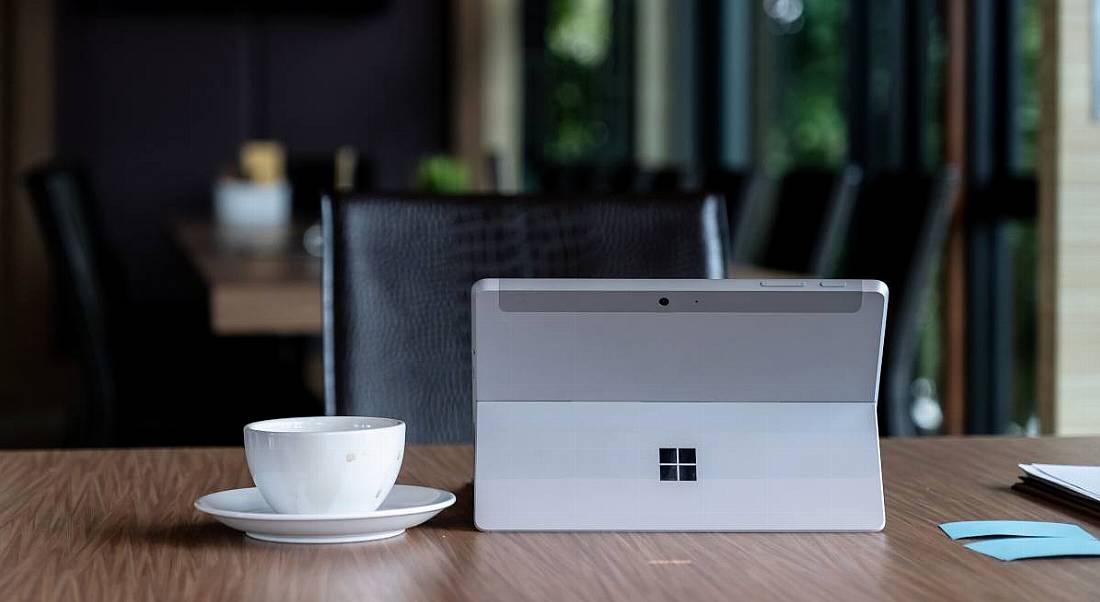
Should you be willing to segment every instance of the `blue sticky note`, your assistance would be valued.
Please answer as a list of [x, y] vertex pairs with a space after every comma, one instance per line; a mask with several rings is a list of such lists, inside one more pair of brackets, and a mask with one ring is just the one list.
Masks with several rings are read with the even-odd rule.
[[1013, 537], [1007, 538], [986, 540], [965, 544], [967, 548], [1003, 561], [1034, 558], [1076, 556], [1089, 556], [1100, 557], [1100, 541], [1089, 538], [1067, 537]]
[[1048, 522], [1027, 521], [995, 520], [993, 521], [961, 521], [942, 524], [938, 526], [953, 540], [978, 537], [1007, 536], [1031, 538], [1072, 538], [1088, 540], [1096, 540], [1093, 536], [1076, 524]]

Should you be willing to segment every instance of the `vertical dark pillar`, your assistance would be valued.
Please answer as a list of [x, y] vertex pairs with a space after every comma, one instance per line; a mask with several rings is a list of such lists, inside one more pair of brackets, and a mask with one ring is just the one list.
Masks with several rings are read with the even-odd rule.
[[974, 0], [971, 5], [969, 78], [971, 89], [968, 111], [968, 187], [972, 194], [968, 217], [970, 232], [968, 250], [968, 413], [967, 430], [972, 433], [997, 434], [1005, 432], [1011, 419], [1012, 395], [1012, 371], [1013, 309], [1011, 257], [1004, 231], [1003, 211], [999, 204], [997, 182], [1008, 179], [1015, 156], [1015, 47], [1018, 0]]
[[722, 37], [724, 33], [722, 25], [723, 2], [711, 0], [696, 0], [696, 11], [698, 22], [696, 40], [696, 93], [697, 105], [695, 115], [697, 132], [696, 151], [699, 163], [705, 168], [721, 164], [722, 127], [728, 107], [723, 106], [722, 84], [724, 64], [722, 53]]
[[904, 3], [904, 10], [898, 12], [903, 16], [904, 53], [903, 66], [905, 77], [905, 93], [902, 100], [903, 106], [905, 130], [902, 134], [901, 162], [907, 169], [922, 169], [926, 167], [927, 145], [926, 129], [929, 117], [929, 64], [928, 60], [929, 34], [932, 12], [931, 0], [912, 0]]

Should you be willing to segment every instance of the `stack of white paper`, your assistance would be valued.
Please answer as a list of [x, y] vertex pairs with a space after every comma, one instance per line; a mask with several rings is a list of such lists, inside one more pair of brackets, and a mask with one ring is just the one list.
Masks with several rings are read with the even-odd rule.
[[1032, 493], [1047, 494], [1043, 497], [1052, 497], [1061, 498], [1068, 502], [1094, 510], [1100, 510], [1100, 466], [1061, 465], [1041, 464], [1020, 464], [1019, 466], [1026, 474], [1021, 480], [1023, 486], [1016, 488]]

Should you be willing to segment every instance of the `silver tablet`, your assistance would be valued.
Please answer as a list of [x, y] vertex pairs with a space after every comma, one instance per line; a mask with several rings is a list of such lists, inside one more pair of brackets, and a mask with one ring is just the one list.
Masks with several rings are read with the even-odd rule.
[[883, 529], [884, 515], [876, 415], [877, 394], [888, 291], [882, 282], [862, 280], [606, 280], [487, 279], [472, 287], [475, 444], [475, 523], [482, 530], [854, 531]]

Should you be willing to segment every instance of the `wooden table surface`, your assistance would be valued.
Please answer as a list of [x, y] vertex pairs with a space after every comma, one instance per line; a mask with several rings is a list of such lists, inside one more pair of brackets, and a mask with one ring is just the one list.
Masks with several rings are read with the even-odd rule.
[[192, 501], [201, 494], [250, 484], [241, 448], [0, 452], [0, 591], [3, 599], [180, 599], [573, 600], [818, 599], [841, 600], [927, 599], [1097, 599], [1100, 595], [1100, 559], [1045, 559], [1005, 563], [967, 550], [936, 529], [939, 522], [970, 519], [1028, 519], [1076, 522], [1100, 535], [1100, 523], [1084, 515], [1010, 491], [1019, 462], [1100, 463], [1100, 439], [891, 439], [882, 442], [888, 524], [882, 533], [823, 534], [549, 533], [480, 533], [472, 526], [470, 447], [411, 447], [399, 480], [455, 490], [458, 503], [428, 523], [394, 539], [360, 544], [305, 546], [267, 543], [250, 539], [193, 510]]

